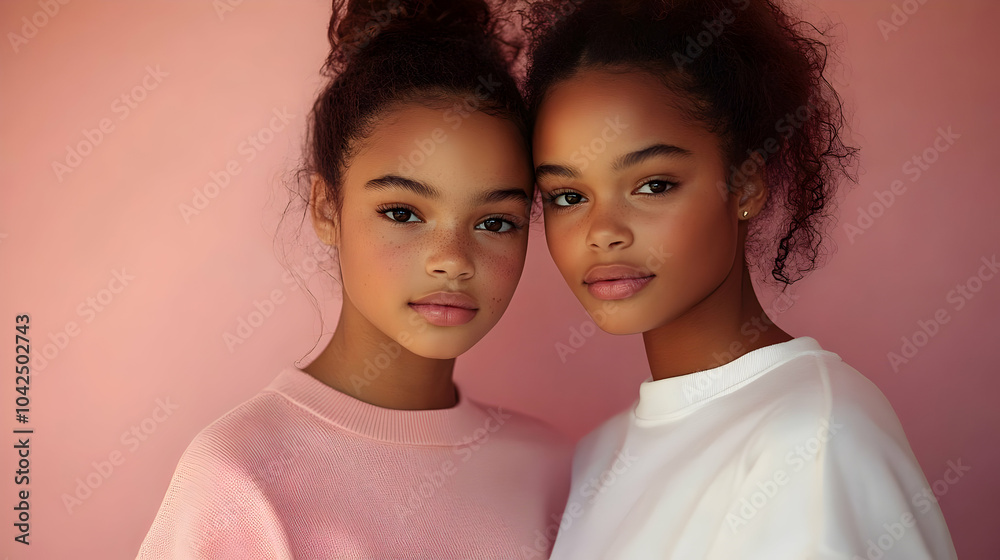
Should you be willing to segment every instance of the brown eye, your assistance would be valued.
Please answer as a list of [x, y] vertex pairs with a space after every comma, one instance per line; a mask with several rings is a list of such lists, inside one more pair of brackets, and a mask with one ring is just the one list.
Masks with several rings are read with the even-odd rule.
[[414, 212], [408, 209], [399, 207], [401, 208], [393, 208], [380, 212], [388, 218], [393, 221], [401, 223], [420, 221], [415, 215]]
[[578, 193], [572, 192], [566, 192], [554, 196], [551, 201], [558, 206], [569, 206], [578, 204], [584, 200], [582, 196]]
[[657, 194], [665, 192], [675, 186], [675, 183], [664, 180], [651, 180], [642, 184], [636, 192], [643, 194]]
[[505, 220], [501, 218], [488, 218], [476, 225], [476, 229], [480, 229], [496, 233], [504, 233], [514, 229], [514, 224], [508, 220]]

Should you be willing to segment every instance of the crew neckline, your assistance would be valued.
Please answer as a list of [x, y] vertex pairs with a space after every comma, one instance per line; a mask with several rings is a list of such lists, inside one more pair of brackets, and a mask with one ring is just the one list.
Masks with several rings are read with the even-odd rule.
[[279, 394], [323, 419], [347, 431], [365, 437], [389, 443], [435, 446], [455, 446], [469, 443], [475, 440], [477, 429], [484, 426], [489, 415], [482, 406], [466, 397], [457, 383], [458, 402], [455, 406], [445, 409], [417, 410], [401, 410], [385, 408], [362, 401], [328, 386], [309, 374], [293, 366], [286, 366], [265, 389]]
[[753, 379], [799, 356], [821, 352], [826, 352], [813, 337], [803, 336], [784, 342], [756, 349], [718, 367], [655, 381], [650, 376], [639, 385], [639, 398], [632, 411], [638, 420], [662, 420], [732, 392]]

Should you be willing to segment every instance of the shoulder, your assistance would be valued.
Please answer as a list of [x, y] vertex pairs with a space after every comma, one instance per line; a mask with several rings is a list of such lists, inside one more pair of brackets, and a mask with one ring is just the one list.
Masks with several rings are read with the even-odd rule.
[[177, 471], [210, 469], [214, 473], [226, 474], [228, 478], [236, 477], [253, 478], [260, 468], [262, 459], [271, 456], [291, 445], [298, 449], [302, 445], [303, 423], [310, 422], [309, 414], [281, 395], [265, 390], [230, 410], [199, 431], [186, 448], [179, 461]]
[[305, 451], [309, 444], [303, 440], [302, 423], [311, 421], [309, 413], [280, 394], [265, 389], [228, 411], [199, 431], [185, 449], [179, 460], [168, 492], [189, 494], [198, 493], [200, 500], [216, 496], [233, 496], [251, 493], [265, 493], [268, 484], [267, 465], [277, 455], [291, 451]]
[[260, 476], [262, 461], [294, 442], [296, 447], [302, 448], [301, 423], [308, 420], [308, 413], [281, 395], [265, 389], [227, 412], [198, 432], [180, 457], [171, 484], [171, 491], [194, 490], [206, 495], [233, 494], [252, 492], [260, 489], [265, 481]]
[[802, 354], [762, 376], [745, 412], [748, 447], [744, 456], [747, 472], [741, 495], [753, 496], [758, 490], [785, 488], [781, 493], [764, 495], [768, 504], [765, 517], [805, 520], [814, 532], [811, 545], [852, 557], [865, 551], [871, 539], [878, 539], [889, 523], [913, 529], [893, 536], [893, 558], [954, 558], [946, 524], [937, 505], [918, 508], [916, 502], [928, 484], [893, 409], [881, 391], [862, 374], [829, 351]]
[[266, 472], [259, 467], [273, 457], [282, 440], [285, 422], [296, 413], [280, 395], [263, 391], [225, 414], [201, 430], [187, 447], [178, 462], [164, 498], [140, 550], [139, 558], [172, 556], [199, 557], [247, 554], [271, 558], [271, 553], [287, 548], [287, 538], [268, 492]]
[[757, 402], [763, 412], [762, 424], [763, 432], [792, 444], [818, 437], [827, 447], [865, 449], [882, 452], [886, 444], [893, 443], [895, 447], [905, 447], [908, 454], [909, 447], [897, 416], [886, 398], [876, 385], [832, 352], [821, 351], [802, 354], [763, 375], [757, 382], [759, 386], [752, 389], [761, 395]]
[[[769, 394], [759, 401], [746, 455], [748, 466], [766, 472], [779, 468], [786, 470], [796, 484], [821, 490], [823, 507], [830, 507], [874, 523], [874, 514], [898, 516], [909, 509], [908, 499], [927, 486], [923, 471], [912, 450], [897, 416], [882, 392], [868, 379], [833, 353], [823, 352], [798, 357], [762, 378], [769, 385], [758, 388]], [[860, 506], [876, 499], [879, 505]]]

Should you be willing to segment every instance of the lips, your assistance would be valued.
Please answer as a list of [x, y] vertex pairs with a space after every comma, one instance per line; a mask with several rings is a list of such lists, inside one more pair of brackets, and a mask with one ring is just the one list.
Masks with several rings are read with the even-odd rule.
[[478, 311], [477, 301], [467, 294], [459, 292], [437, 292], [410, 302], [409, 306], [422, 316], [430, 323], [437, 326], [457, 326], [467, 323], [473, 319]]
[[656, 276], [651, 271], [626, 265], [617, 264], [615, 265], [603, 265], [592, 267], [585, 276], [583, 281], [591, 295], [598, 299], [607, 300], [616, 300], [623, 299], [633, 296], [645, 287]]

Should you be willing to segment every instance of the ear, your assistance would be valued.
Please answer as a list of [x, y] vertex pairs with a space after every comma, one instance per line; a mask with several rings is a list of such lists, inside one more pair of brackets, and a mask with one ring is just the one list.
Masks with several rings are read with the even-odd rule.
[[748, 220], [755, 216], [762, 210], [768, 195], [768, 189], [762, 169], [746, 180], [736, 193], [738, 201], [737, 206], [737, 215], [739, 220]]
[[320, 175], [314, 173], [311, 178], [311, 186], [309, 208], [315, 232], [320, 240], [325, 244], [336, 247], [339, 241], [338, 228], [335, 218], [335, 207], [327, 198], [327, 185]]

